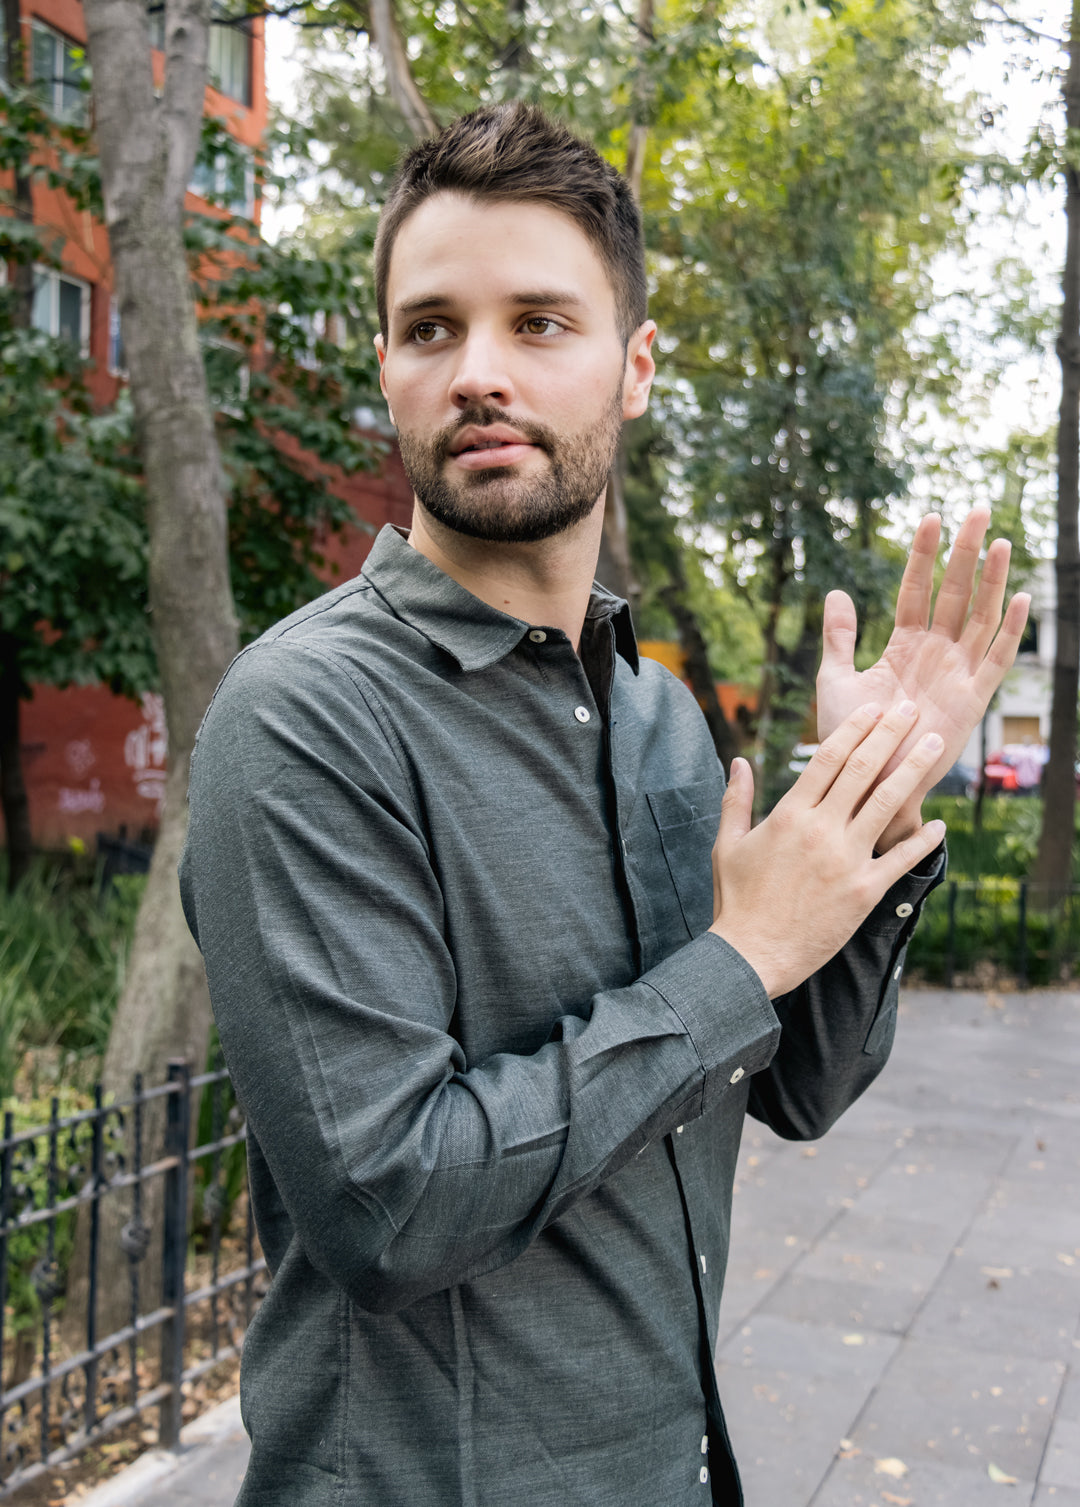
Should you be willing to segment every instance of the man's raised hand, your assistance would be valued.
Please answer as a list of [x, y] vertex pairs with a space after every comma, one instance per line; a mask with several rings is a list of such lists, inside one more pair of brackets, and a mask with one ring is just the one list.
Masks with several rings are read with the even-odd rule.
[[[942, 757], [941, 735], [917, 727], [917, 709], [908, 699], [882, 714], [875, 704], [858, 708], [821, 744], [801, 777], [757, 828], [750, 827], [754, 777], [746, 759], [734, 760], [713, 857], [714, 920], [710, 929], [733, 945], [756, 970], [771, 998], [788, 991], [813, 973], [842, 947], [892, 884], [931, 853], [944, 838], [945, 824], [935, 820], [895, 843], [883, 857], [874, 856], [883, 834]], [[911, 746], [892, 773], [883, 778], [883, 772], [904, 745]]]
[[864, 672], [855, 671], [856, 612], [845, 592], [831, 591], [825, 601], [823, 656], [817, 682], [818, 735], [826, 739], [855, 708], [871, 700], [887, 706], [900, 699], [910, 699], [918, 709], [917, 728], [904, 739], [882, 773], [890, 773], [919, 737], [932, 730], [942, 736], [942, 750], [880, 838], [882, 851], [919, 828], [921, 799], [944, 770], [955, 762], [1016, 655], [1027, 617], [1030, 596], [1016, 594], [1002, 616], [1011, 547], [1005, 539], [991, 542], [975, 589], [980, 551], [990, 518], [989, 509], [978, 506], [966, 517], [957, 534], [931, 616], [934, 568], [940, 537], [940, 521], [934, 514], [921, 520], [900, 586], [893, 632], [880, 660]]

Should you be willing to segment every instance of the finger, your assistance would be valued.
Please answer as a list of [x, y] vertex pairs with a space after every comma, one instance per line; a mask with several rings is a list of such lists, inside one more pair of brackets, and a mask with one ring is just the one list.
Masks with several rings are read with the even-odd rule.
[[727, 788], [723, 799], [721, 820], [717, 840], [717, 848], [725, 849], [745, 836], [751, 828], [754, 787], [753, 771], [746, 758], [738, 757], [732, 761]]
[[974, 683], [976, 694], [984, 709], [1013, 663], [1026, 625], [1031, 598], [1029, 593], [1018, 593], [1010, 601], [1001, 626], [988, 652], [975, 672]]
[[828, 792], [855, 749], [870, 734], [882, 715], [880, 707], [875, 703], [869, 703], [854, 712], [818, 747], [806, 768], [782, 800], [781, 804], [798, 802], [807, 806], [817, 806]]
[[911, 731], [917, 715], [915, 704], [905, 700], [888, 709], [874, 728], [850, 753], [822, 801], [830, 806], [836, 820], [846, 822], [867, 797], [888, 761]]
[[972, 509], [963, 522], [956, 537], [934, 607], [932, 631], [957, 641], [962, 633], [970, 602], [983, 541], [990, 519], [989, 508], [981, 506]]
[[899, 880], [932, 854], [945, 838], [947, 829], [945, 821], [935, 820], [925, 824], [918, 832], [893, 846], [887, 853], [872, 861], [879, 880], [880, 899]]
[[928, 626], [933, 585], [933, 576], [940, 537], [941, 521], [937, 515], [929, 514], [921, 520], [915, 534], [912, 547], [899, 588], [895, 621], [897, 628], [925, 630]]
[[823, 641], [822, 658], [819, 673], [838, 672], [853, 669], [857, 634], [857, 618], [855, 608], [849, 596], [841, 590], [831, 590], [825, 598], [823, 618]]
[[970, 655], [970, 662], [974, 666], [982, 660], [999, 626], [1008, 578], [1011, 545], [1008, 540], [998, 539], [992, 542], [987, 552], [970, 616], [961, 636], [961, 643]]
[[944, 748], [944, 741], [938, 733], [930, 733], [919, 739], [893, 772], [872, 789], [852, 821], [850, 831], [857, 841], [875, 847], [885, 829], [900, 808], [923, 785], [940, 758]]

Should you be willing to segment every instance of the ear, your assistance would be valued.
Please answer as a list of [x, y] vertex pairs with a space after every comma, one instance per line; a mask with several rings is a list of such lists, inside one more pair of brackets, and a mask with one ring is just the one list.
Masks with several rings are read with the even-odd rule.
[[379, 376], [380, 389], [387, 402], [388, 412], [391, 424], [395, 422], [386, 385], [385, 374], [385, 367], [386, 353], [385, 344], [382, 334], [378, 333], [374, 338], [374, 344], [378, 358], [380, 371]]
[[624, 420], [638, 417], [645, 412], [655, 371], [655, 363], [650, 350], [657, 331], [655, 321], [647, 320], [635, 331], [628, 341], [623, 393], [623, 416]]

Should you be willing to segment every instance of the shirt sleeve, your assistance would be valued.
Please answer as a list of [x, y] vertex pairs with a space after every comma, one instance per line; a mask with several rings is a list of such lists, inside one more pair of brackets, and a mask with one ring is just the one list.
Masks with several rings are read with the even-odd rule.
[[512, 1260], [549, 1224], [655, 1138], [702, 1113], [731, 1089], [730, 1080], [766, 1067], [780, 1031], [757, 975], [735, 951], [712, 936], [697, 939], [626, 987], [599, 993], [560, 1019], [539, 1051], [468, 1064], [452, 1030], [457, 988], [437, 868], [406, 768], [384, 734], [359, 678], [320, 652], [273, 642], [254, 646], [235, 661], [204, 721], [192, 765], [189, 836], [180, 872], [185, 911], [204, 958], [220, 1036], [238, 1094], [286, 1212], [308, 1258], [365, 1309], [390, 1311]]
[[900, 981], [907, 948], [925, 898], [944, 879], [946, 860], [943, 847], [893, 885], [848, 943], [815, 974], [793, 991], [773, 1001], [782, 1030], [779, 1048], [767, 1068], [752, 1082], [748, 1111], [786, 1139], [815, 1139], [822, 1136], [871, 1083], [886, 1063], [894, 1038]]

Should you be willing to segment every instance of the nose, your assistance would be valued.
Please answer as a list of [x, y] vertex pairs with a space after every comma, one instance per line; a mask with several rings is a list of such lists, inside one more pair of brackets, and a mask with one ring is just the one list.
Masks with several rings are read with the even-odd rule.
[[513, 381], [510, 372], [509, 352], [492, 331], [471, 330], [461, 344], [451, 384], [450, 397], [453, 404], [462, 409], [478, 403], [488, 403], [505, 408], [510, 406], [514, 397]]

